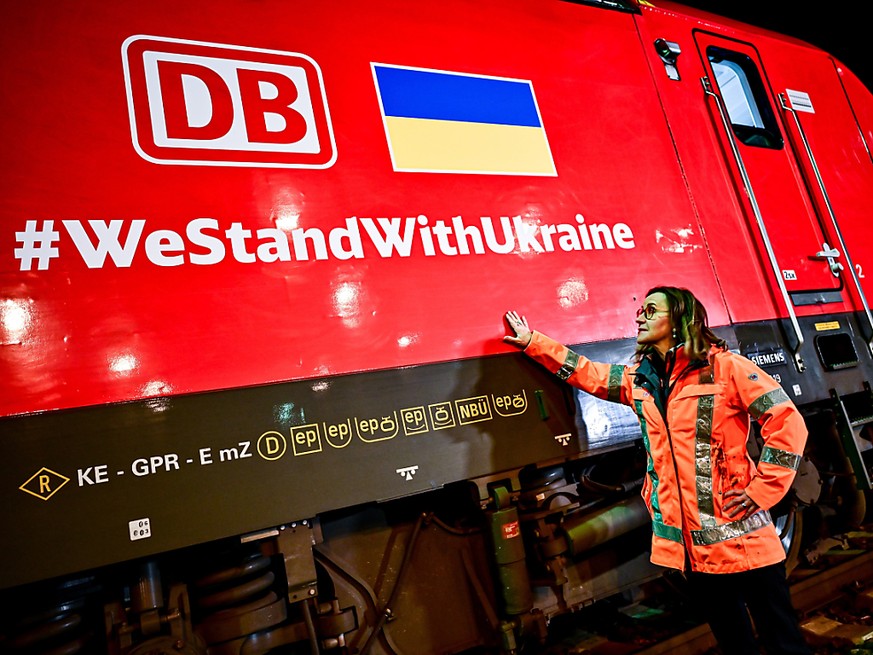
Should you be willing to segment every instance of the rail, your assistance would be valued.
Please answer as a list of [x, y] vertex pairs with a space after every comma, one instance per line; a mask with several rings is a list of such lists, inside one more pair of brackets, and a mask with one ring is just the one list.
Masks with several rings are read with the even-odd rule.
[[777, 282], [790, 318], [797, 342], [792, 351], [795, 364], [799, 372], [803, 372], [806, 368], [800, 352], [804, 339], [791, 299], [785, 286], [761, 212], [752, 187], [751, 181], [732, 133], [720, 96], [712, 90], [712, 86], [708, 76], [702, 76], [701, 80], [705, 94], [712, 97], [716, 103], [723, 126], [750, 202], [768, 255], [769, 261]]
[[869, 338], [866, 343], [869, 351], [873, 355], [873, 316], [857, 275], [855, 266], [850, 255], [834, 213], [833, 208], [817, 163], [796, 110], [787, 103], [785, 93], [778, 94], [783, 111], [791, 114], [801, 139], [815, 177], [835, 233], [838, 239], [841, 250], [847, 261], [855, 287], [860, 297], [867, 320], [871, 330]]

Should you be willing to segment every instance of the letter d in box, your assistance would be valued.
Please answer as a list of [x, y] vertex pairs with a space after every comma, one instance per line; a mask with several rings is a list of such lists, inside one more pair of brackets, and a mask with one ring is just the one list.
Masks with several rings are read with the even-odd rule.
[[192, 165], [308, 168], [328, 168], [336, 159], [335, 144], [320, 70], [313, 60], [303, 54], [145, 36], [131, 36], [123, 43], [122, 51], [133, 145], [142, 157], [154, 163]]

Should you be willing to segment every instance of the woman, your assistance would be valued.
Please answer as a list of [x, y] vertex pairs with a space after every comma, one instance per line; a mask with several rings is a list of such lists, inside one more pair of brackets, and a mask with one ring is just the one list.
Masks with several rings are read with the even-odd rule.
[[[748, 359], [729, 351], [708, 326], [705, 308], [688, 289], [663, 286], [651, 289], [637, 313], [637, 349], [633, 366], [594, 363], [542, 334], [531, 330], [525, 318], [511, 310], [505, 317], [514, 334], [503, 338], [570, 384], [603, 399], [624, 403], [635, 409], [648, 455], [646, 480], [642, 492], [652, 518], [653, 532], [651, 561], [656, 564], [688, 572], [689, 585], [725, 655], [760, 653], [748, 612], [768, 653], [812, 654], [802, 637], [791, 602], [784, 565], [785, 553], [768, 511], [790, 490], [808, 434], [802, 416], [777, 382]], [[757, 466], [746, 450], [751, 418], [759, 422], [764, 446]]]

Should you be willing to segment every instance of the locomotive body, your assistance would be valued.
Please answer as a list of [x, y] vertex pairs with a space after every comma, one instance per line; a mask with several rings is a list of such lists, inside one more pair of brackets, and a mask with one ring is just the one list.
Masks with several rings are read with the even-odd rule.
[[[193, 652], [440, 652], [507, 651], [545, 639], [550, 619], [655, 580], [663, 573], [647, 562], [648, 520], [639, 500], [640, 434], [631, 414], [572, 391], [502, 343], [501, 315], [512, 307], [523, 311], [535, 327], [600, 361], [631, 361], [636, 309], [651, 285], [688, 286], [708, 306], [711, 326], [779, 381], [809, 421], [811, 437], [795, 492], [779, 513], [790, 562], [817, 539], [861, 524], [870, 483], [867, 424], [873, 415], [873, 317], [870, 306], [873, 97], [853, 73], [827, 53], [794, 39], [669, 3], [448, 0], [440, 5], [220, 1], [208, 5], [104, 3], [4, 8], [3, 191], [0, 201], [0, 434], [4, 458], [0, 512], [6, 535], [0, 560], [0, 588], [23, 609], [4, 629], [4, 644], [37, 649], [63, 638], [114, 654], [168, 648]], [[79, 618], [59, 636], [39, 626], [60, 624], [72, 613]]]

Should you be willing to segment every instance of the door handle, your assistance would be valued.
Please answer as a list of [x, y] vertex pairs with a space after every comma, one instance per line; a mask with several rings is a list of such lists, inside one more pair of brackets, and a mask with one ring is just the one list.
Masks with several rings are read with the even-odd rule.
[[838, 279], [844, 268], [843, 264], [835, 260], [840, 257], [840, 252], [836, 248], [830, 247], [826, 242], [822, 244], [822, 248], [823, 249], [810, 258], [812, 259], [821, 260], [827, 260], [830, 271]]
[[[836, 236], [848, 263], [848, 268], [862, 304], [864, 312], [872, 332], [866, 342], [869, 353], [873, 354], [873, 315], [863, 290], [849, 251], [844, 240], [817, 163], [797, 113], [787, 102], [785, 94], [778, 94], [783, 111], [791, 114], [813, 171], [826, 207]], [[823, 244], [826, 250], [828, 249], [827, 244]], [[835, 275], [840, 274], [832, 269]]]

